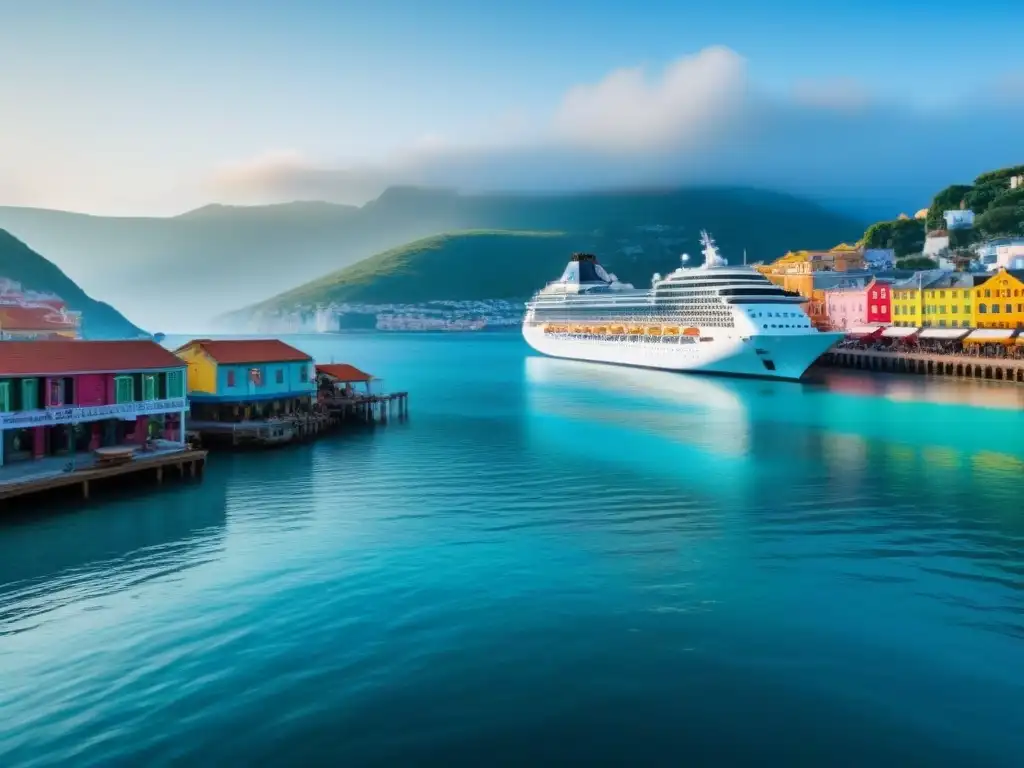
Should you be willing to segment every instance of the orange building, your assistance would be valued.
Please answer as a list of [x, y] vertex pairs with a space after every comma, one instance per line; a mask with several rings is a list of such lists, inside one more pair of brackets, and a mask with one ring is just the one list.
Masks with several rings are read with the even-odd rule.
[[808, 301], [803, 306], [815, 327], [827, 328], [830, 324], [827, 312], [826, 291], [847, 278], [863, 280], [867, 273], [862, 272], [864, 265], [863, 248], [842, 243], [827, 251], [791, 251], [768, 265], [759, 265], [755, 268], [772, 282], [786, 290], [804, 296]]

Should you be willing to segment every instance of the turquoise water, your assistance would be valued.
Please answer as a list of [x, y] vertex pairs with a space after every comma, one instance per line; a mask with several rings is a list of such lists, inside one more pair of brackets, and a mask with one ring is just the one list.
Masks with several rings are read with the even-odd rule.
[[837, 375], [812, 385], [699, 378], [534, 358], [515, 334], [470, 336], [363, 336], [296, 339], [321, 361], [349, 361], [384, 377], [386, 388], [411, 391], [409, 422], [270, 453], [214, 456], [202, 484], [101, 500], [78, 510], [7, 518], [0, 529], [0, 766], [225, 765], [1019, 765], [1024, 733], [1024, 395], [1016, 388]]

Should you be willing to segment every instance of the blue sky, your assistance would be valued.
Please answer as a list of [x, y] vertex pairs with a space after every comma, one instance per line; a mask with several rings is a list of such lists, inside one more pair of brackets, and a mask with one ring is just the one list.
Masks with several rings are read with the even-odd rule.
[[[565, 123], [566, 98], [577, 86], [600, 83], [617, 70], [642, 66], [653, 83], [666, 67], [718, 45], [736, 56], [714, 60], [728, 71], [720, 86], [708, 67], [682, 68], [679, 99], [617, 93], [641, 112], [656, 113], [663, 102], [669, 130], [683, 130], [680, 113], [715, 114], [719, 95], [731, 88], [772, 115], [773, 136], [744, 132], [745, 163], [768, 154], [776, 163], [753, 169], [749, 182], [838, 195], [835, 174], [849, 175], [842, 165], [821, 167], [831, 157], [827, 138], [803, 167], [780, 137], [795, 93], [813, 94], [814, 104], [800, 102], [801, 125], [828, 118], [827, 130], [844, 156], [855, 137], [861, 154], [872, 150], [871, 141], [908, 141], [923, 172], [938, 157], [956, 155], [950, 174], [975, 174], [995, 163], [1024, 162], [1024, 140], [991, 125], [967, 143], [963, 138], [979, 108], [1021, 112], [1024, 91], [1024, 49], [992, 36], [1019, 27], [1022, 12], [1014, 1], [971, 3], [864, 0], [858, 3], [746, 2], [693, 3], [577, 1], [490, 4], [460, 0], [335, 2], [93, 0], [78, 2], [0, 0], [0, 105], [0, 202], [123, 214], [172, 213], [209, 202], [264, 202], [302, 195], [357, 201], [387, 183], [447, 183], [469, 187], [547, 187], [557, 175], [562, 186], [606, 184], [663, 183], [676, 171], [687, 182], [687, 151], [697, 158], [707, 136], [647, 152], [646, 139], [665, 132], [648, 125], [626, 126], [636, 142], [591, 144], [577, 127], [558, 132], [583, 114], [595, 124], [615, 119], [616, 104], [602, 96]], [[743, 172], [726, 163], [701, 165], [692, 180], [744, 181]], [[888, 113], [901, 127], [887, 134], [852, 130], [857, 120], [884, 121]], [[832, 93], [844, 103], [826, 104], [828, 115], [804, 114]], [[866, 177], [850, 187], [850, 197], [871, 193]], [[677, 163], [660, 175], [625, 168], [664, 169], [666, 156]], [[729, 119], [750, 121], [752, 112], [736, 108]], [[918, 166], [909, 162], [898, 169], [901, 181]]]

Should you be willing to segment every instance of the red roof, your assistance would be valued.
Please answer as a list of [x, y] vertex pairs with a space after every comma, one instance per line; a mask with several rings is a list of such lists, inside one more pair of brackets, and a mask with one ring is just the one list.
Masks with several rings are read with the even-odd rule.
[[348, 364], [329, 364], [327, 365], [316, 365], [316, 371], [327, 375], [340, 382], [367, 382], [371, 380], [372, 376]]
[[185, 367], [186, 363], [172, 353], [155, 342], [147, 340], [111, 341], [48, 340], [44, 341], [0, 341], [0, 376], [49, 376], [88, 373], [132, 372], [143, 370], [177, 368]]
[[15, 305], [0, 305], [0, 329], [21, 331], [32, 330], [52, 331], [63, 330], [75, 330], [77, 326], [74, 316], [66, 316], [51, 307], [31, 307]]
[[179, 350], [196, 345], [219, 364], [273, 363], [278, 362], [305, 362], [313, 360], [310, 355], [277, 339], [253, 340], [248, 339], [236, 340], [218, 340], [198, 339], [181, 346]]

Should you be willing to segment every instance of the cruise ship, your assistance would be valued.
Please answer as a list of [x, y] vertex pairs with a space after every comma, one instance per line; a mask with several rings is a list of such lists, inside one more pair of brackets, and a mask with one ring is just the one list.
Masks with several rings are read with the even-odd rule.
[[574, 253], [560, 279], [547, 285], [528, 302], [522, 330], [526, 340], [537, 352], [555, 357], [686, 372], [799, 380], [810, 366], [843, 335], [817, 331], [801, 305], [807, 300], [774, 284], [752, 267], [728, 266], [708, 232], [700, 232], [704, 264], [687, 268], [688, 256], [682, 256], [683, 266], [666, 276], [654, 275], [651, 289], [637, 289], [608, 273], [592, 254]]

